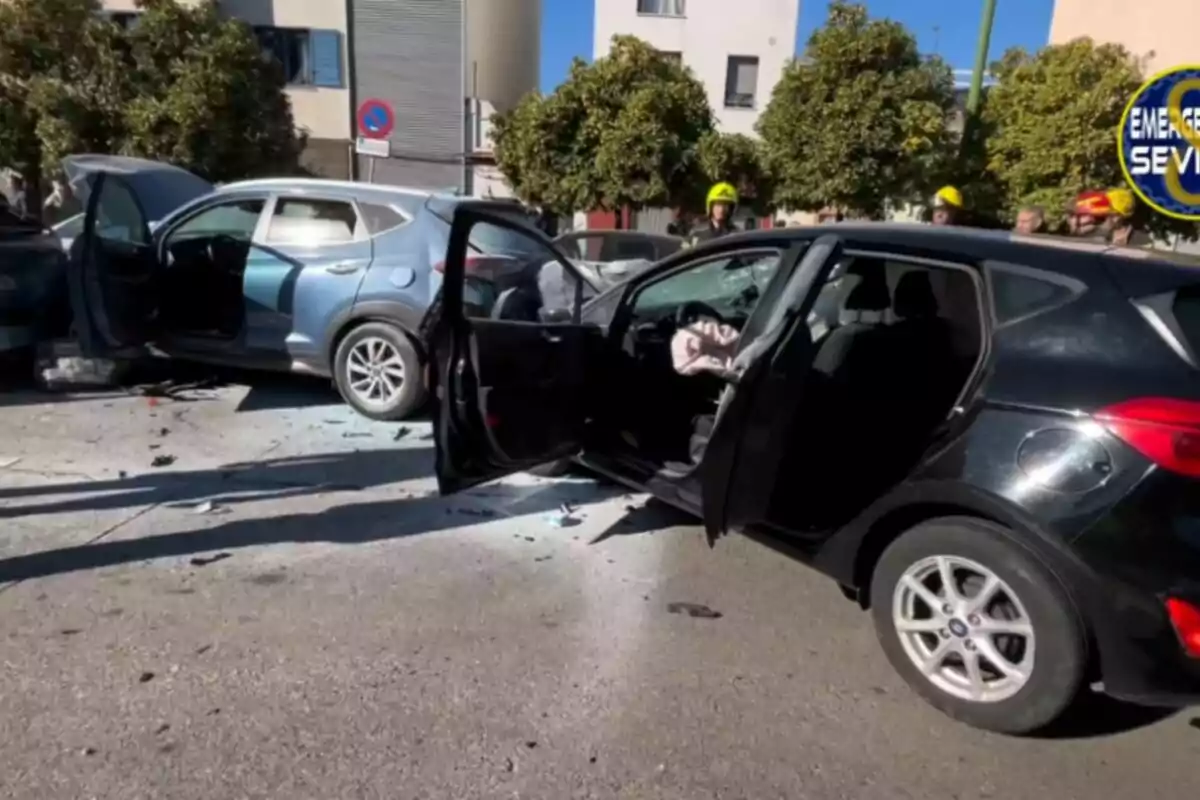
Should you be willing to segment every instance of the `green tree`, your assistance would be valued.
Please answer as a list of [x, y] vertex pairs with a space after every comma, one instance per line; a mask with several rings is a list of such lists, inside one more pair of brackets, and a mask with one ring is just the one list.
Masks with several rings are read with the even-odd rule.
[[953, 84], [950, 69], [937, 58], [922, 58], [912, 35], [901, 24], [888, 20], [871, 20], [862, 5], [832, 1], [826, 23], [809, 38], [804, 57], [786, 67], [758, 124], [766, 158], [765, 168], [776, 178], [775, 200], [781, 208], [810, 211], [833, 205], [852, 214], [878, 219], [892, 203], [905, 203], [928, 195], [937, 177], [946, 175], [946, 163], [954, 154], [953, 134], [947, 128], [953, 106]]
[[991, 68], [998, 81], [989, 91], [983, 111], [984, 123], [990, 129], [984, 143], [988, 170], [995, 175], [1003, 192], [1004, 211], [1011, 217], [1022, 203], [1043, 205], [1052, 224], [1060, 224], [1073, 197], [1085, 189], [1105, 189], [1123, 184], [1117, 153], [1117, 131], [1125, 105], [1143, 80], [1137, 62], [1125, 48], [1116, 44], [1097, 44], [1085, 38], [1058, 45], [1049, 46], [1032, 55], [1017, 47], [1009, 51]]
[[26, 178], [32, 208], [37, 208], [43, 175], [53, 172], [64, 154], [82, 151], [107, 151], [120, 141], [119, 113], [125, 99], [120, 87], [121, 68], [117, 29], [98, 18], [98, 0], [8, 0], [0, 3], [0, 167], [13, 168]]
[[212, 181], [230, 181], [256, 175], [295, 172], [304, 142], [295, 127], [280, 65], [267, 58], [250, 28], [240, 21], [223, 17], [215, 0], [186, 5], [176, 0], [137, 0], [142, 13], [137, 26], [125, 34], [131, 66], [128, 76], [130, 98], [123, 114], [125, 136], [122, 149], [126, 154], [176, 163]]
[[702, 137], [714, 128], [704, 87], [689, 70], [633, 36], [615, 36], [609, 54], [589, 64], [576, 58], [565, 82], [549, 95], [530, 94], [514, 109], [492, 119], [496, 162], [520, 198], [562, 212], [596, 208], [676, 206], [694, 189], [696, 149]]
[[742, 205], [749, 207], [759, 216], [767, 214], [773, 209], [774, 189], [773, 182], [763, 166], [762, 144], [751, 137], [740, 134], [725, 134], [713, 131], [701, 137], [696, 150], [697, 162], [700, 174], [696, 187], [698, 196], [697, 201], [687, 204], [692, 210], [703, 210], [703, 195], [715, 182], [726, 181], [737, 187]]
[[[1022, 204], [1036, 204], [1045, 207], [1049, 224], [1055, 227], [1064, 221], [1069, 203], [1080, 191], [1122, 186], [1125, 182], [1119, 163], [1117, 133], [1125, 106], [1144, 80], [1139, 60], [1122, 46], [1083, 38], [1062, 44], [1049, 46], [1032, 55], [1018, 48], [1010, 50], [991, 68], [999, 83], [989, 90], [982, 114], [988, 133], [983, 145], [988, 170], [994, 177], [1002, 193], [1003, 213], [1011, 219]], [[1196, 225], [1161, 215], [1140, 203], [1134, 220], [1157, 234], [1179, 233], [1195, 239]]]

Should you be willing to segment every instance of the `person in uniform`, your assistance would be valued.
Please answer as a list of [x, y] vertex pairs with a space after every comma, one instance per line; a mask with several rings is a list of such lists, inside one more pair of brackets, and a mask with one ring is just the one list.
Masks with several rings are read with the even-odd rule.
[[706, 198], [706, 210], [707, 224], [693, 234], [690, 241], [691, 246], [738, 231], [732, 220], [738, 201], [738, 193], [734, 186], [727, 182], [719, 182], [711, 187]]
[[933, 199], [932, 225], [949, 226], [961, 224], [964, 211], [964, 203], [961, 191], [954, 186], [948, 185], [938, 190]]

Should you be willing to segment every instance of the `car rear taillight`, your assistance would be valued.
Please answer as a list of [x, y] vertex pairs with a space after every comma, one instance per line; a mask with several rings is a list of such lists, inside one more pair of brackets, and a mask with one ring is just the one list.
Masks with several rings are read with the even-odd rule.
[[1191, 477], [1200, 478], [1200, 403], [1169, 398], [1140, 398], [1119, 403], [1103, 409], [1096, 414], [1097, 421], [1119, 438], [1162, 468]]
[[1168, 616], [1186, 653], [1193, 658], [1200, 658], [1200, 609], [1193, 605], [1177, 598], [1166, 598], [1165, 605]]
[[[468, 272], [475, 270], [479, 265], [483, 263], [486, 259], [478, 257], [468, 257], [465, 262], [465, 270]], [[433, 268], [436, 272], [444, 274], [445, 268], [445, 261], [441, 261], [434, 264]]]

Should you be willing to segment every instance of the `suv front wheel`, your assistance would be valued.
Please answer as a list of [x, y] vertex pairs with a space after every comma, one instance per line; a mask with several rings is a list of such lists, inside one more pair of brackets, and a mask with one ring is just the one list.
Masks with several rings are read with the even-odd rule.
[[343, 399], [357, 411], [368, 418], [381, 421], [397, 421], [405, 418], [420, 406], [425, 397], [420, 359], [414, 346], [402, 330], [386, 322], [367, 322], [357, 326], [343, 337], [335, 352], [332, 371], [335, 383]]
[[976, 727], [1009, 734], [1028, 734], [1045, 727], [1064, 714], [1083, 689], [1087, 656], [1083, 622], [1062, 583], [1043, 560], [1016, 539], [1012, 530], [980, 519], [945, 518], [925, 522], [903, 533], [885, 550], [875, 568], [870, 589], [872, 614], [880, 643], [893, 666], [914, 690], [945, 714]]

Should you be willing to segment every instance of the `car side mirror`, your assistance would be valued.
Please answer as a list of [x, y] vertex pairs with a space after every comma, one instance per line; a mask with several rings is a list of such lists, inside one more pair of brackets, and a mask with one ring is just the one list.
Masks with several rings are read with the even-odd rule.
[[539, 311], [539, 316], [542, 322], [555, 324], [570, 323], [572, 320], [572, 314], [570, 309], [562, 308], [544, 308]]

